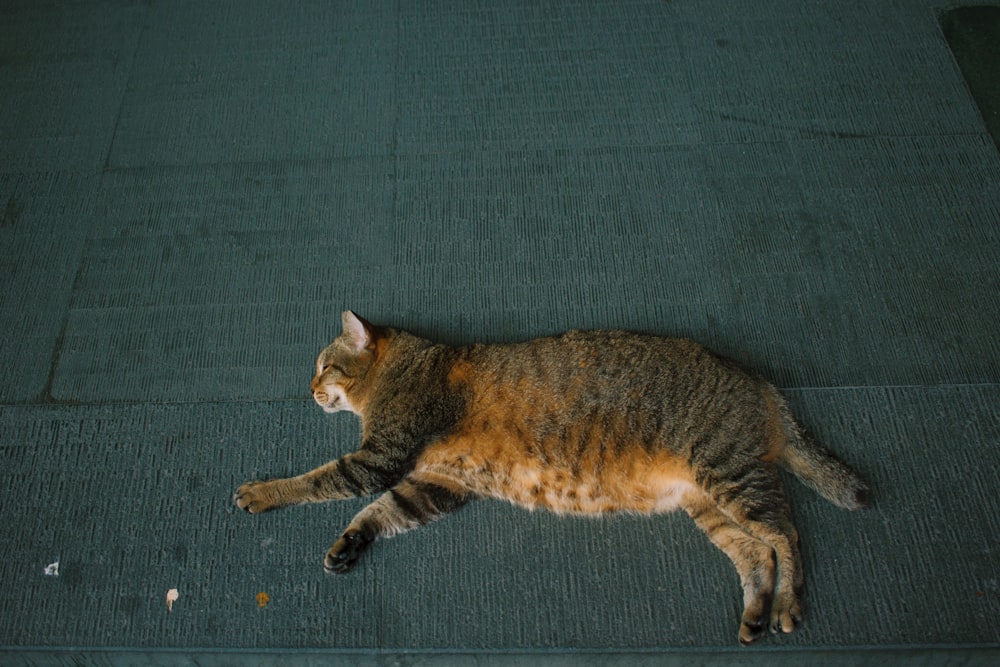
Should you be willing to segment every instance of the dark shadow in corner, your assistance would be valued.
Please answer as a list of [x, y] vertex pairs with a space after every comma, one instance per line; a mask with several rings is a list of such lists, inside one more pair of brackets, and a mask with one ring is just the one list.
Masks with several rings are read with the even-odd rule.
[[941, 28], [958, 65], [979, 108], [987, 129], [1000, 152], [1000, 6], [969, 6], [947, 11], [939, 17]]

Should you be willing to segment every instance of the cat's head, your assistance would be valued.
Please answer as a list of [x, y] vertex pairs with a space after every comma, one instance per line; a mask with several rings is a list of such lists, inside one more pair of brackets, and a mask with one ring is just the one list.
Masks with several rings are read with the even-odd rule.
[[312, 395], [317, 404], [325, 411], [330, 413], [344, 410], [359, 413], [358, 396], [359, 386], [376, 358], [376, 341], [378, 329], [349, 310], [342, 313], [342, 334], [319, 354], [316, 364], [316, 374], [311, 383]]

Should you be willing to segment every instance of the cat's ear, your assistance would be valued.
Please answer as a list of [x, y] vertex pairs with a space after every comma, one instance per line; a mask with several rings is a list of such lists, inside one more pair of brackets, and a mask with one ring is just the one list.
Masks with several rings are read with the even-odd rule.
[[372, 326], [364, 320], [350, 311], [344, 311], [342, 314], [342, 335], [347, 341], [350, 347], [356, 352], [360, 352], [363, 350], [374, 346]]

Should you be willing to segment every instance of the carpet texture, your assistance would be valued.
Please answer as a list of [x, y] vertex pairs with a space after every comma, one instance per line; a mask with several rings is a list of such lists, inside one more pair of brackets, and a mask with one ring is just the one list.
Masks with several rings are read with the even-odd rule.
[[[0, 662], [33, 664], [321, 663], [331, 659], [360, 664], [567, 661], [790, 664], [791, 660], [984, 664], [1000, 655], [1000, 501], [1000, 159], [972, 68], [995, 58], [972, 37], [991, 8], [949, 14], [939, 3], [763, 0], [750, 11], [727, 0], [376, 3], [83, 1], [54, 4], [10, 0], [0, 8], [0, 356], [7, 376], [0, 388]], [[377, 544], [346, 577], [324, 576], [321, 557], [363, 500], [250, 517], [232, 506], [232, 490], [251, 477], [299, 473], [355, 447], [359, 428], [350, 416], [324, 416], [307, 398], [315, 355], [337, 332], [344, 309], [448, 343], [518, 340], [574, 328], [624, 328], [696, 338], [778, 383], [812, 432], [872, 480], [877, 504], [869, 512], [841, 512], [789, 479], [806, 558], [806, 622], [794, 633], [736, 652], [740, 585], [730, 565], [684, 516], [564, 519], [484, 500], [428, 528]]]

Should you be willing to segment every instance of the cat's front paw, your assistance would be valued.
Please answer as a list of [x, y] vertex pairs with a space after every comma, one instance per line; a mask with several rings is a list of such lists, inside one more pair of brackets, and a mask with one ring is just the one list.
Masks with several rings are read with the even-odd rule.
[[339, 574], [345, 573], [351, 569], [373, 540], [364, 536], [361, 532], [351, 531], [346, 533], [331, 547], [324, 560], [324, 568], [327, 572]]
[[283, 505], [278, 500], [278, 494], [274, 484], [270, 482], [253, 481], [241, 485], [234, 494], [234, 501], [238, 507], [252, 514], [257, 514], [274, 509]]

